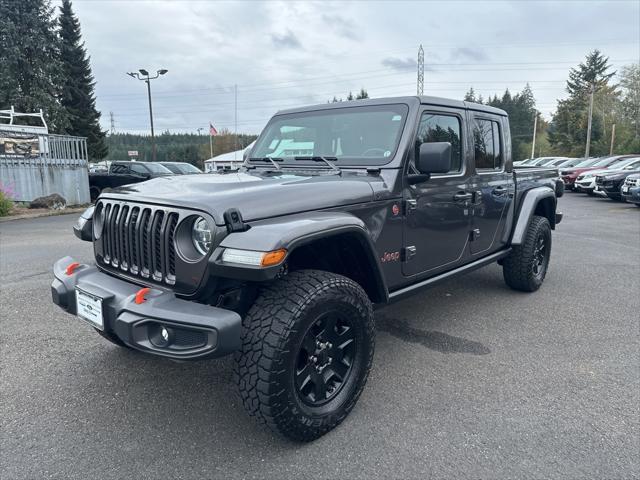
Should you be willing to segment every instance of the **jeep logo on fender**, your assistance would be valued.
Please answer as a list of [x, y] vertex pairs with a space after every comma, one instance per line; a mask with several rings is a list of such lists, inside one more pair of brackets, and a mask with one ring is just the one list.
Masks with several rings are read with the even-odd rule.
[[384, 253], [381, 258], [381, 262], [384, 263], [394, 261], [398, 261], [400, 258], [400, 253], [401, 252], [398, 251], [394, 252], [384, 252]]

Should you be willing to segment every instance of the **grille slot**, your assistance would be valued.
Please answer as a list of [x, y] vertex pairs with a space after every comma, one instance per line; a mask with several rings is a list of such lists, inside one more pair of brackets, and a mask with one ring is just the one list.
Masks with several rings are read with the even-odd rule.
[[104, 224], [104, 230], [102, 236], [102, 258], [97, 259], [106, 266], [116, 268], [127, 273], [171, 285], [175, 284], [175, 272], [176, 256], [174, 240], [180, 217], [179, 213], [161, 208], [111, 202], [103, 200]]

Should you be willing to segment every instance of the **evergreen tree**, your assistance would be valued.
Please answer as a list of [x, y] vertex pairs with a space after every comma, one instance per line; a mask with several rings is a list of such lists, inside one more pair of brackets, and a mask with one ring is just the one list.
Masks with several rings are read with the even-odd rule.
[[351, 90], [346, 98], [347, 101], [351, 101], [355, 99], [355, 98], [352, 93]]
[[363, 88], [362, 87], [360, 91], [356, 96], [356, 100], [369, 98], [368, 92]]
[[594, 114], [592, 118], [591, 143], [591, 151], [594, 156], [608, 153], [608, 139], [615, 114], [619, 93], [616, 85], [609, 85], [610, 80], [616, 72], [609, 72], [610, 68], [608, 57], [604, 57], [597, 49], [586, 56], [585, 62], [570, 70], [566, 89], [569, 94], [569, 98], [558, 101], [558, 105], [548, 132], [548, 139], [556, 153], [569, 156], [579, 156], [583, 154], [585, 149], [588, 120], [588, 107], [592, 87], [594, 90]]
[[25, 0], [15, 1], [1, 0], [0, 5], [0, 109], [7, 109], [14, 106], [17, 111], [29, 113], [43, 110], [50, 132], [63, 133], [68, 125], [68, 116], [60, 101], [61, 93], [60, 88], [62, 75], [59, 57], [59, 44], [55, 29], [56, 22], [52, 15], [53, 9], [48, 0]]
[[95, 82], [91, 70], [89, 58], [81, 38], [80, 24], [72, 9], [71, 0], [63, 0], [60, 10], [59, 22], [60, 26], [59, 33], [61, 41], [61, 57], [63, 65], [64, 78], [62, 84], [62, 105], [67, 109], [70, 124], [67, 132], [72, 135], [86, 137], [88, 154], [91, 160], [102, 159], [107, 155], [108, 151], [105, 141], [105, 132], [101, 130], [99, 122], [100, 114], [96, 109], [94, 92]]
[[470, 87], [470, 88], [465, 95], [463, 99], [464, 101], [469, 102], [476, 103], [477, 101], [473, 87]]

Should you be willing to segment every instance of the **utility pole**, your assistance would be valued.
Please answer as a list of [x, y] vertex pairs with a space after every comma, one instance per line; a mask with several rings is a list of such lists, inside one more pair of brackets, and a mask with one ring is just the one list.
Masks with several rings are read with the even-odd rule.
[[418, 52], [417, 69], [417, 95], [422, 96], [424, 93], [424, 52], [422, 44], [420, 44]]
[[234, 128], [235, 132], [234, 131], [235, 139], [234, 160], [235, 162], [236, 158], [236, 153], [235, 153], [238, 149], [238, 143], [237, 122], [237, 85], [238, 84], [234, 85], [234, 124], [235, 124]]
[[535, 111], [534, 119], [533, 136], [532, 142], [531, 157], [529, 158], [534, 158], [535, 147], [537, 130], [537, 121], [538, 113], [539, 112]]
[[613, 155], [614, 150], [615, 134], [615, 129], [616, 125], [615, 122], [612, 126], [611, 138], [610, 151], [609, 155]]
[[109, 112], [110, 120], [110, 133], [111, 135], [115, 134], [115, 124], [114, 115], [112, 111]]
[[149, 111], [150, 117], [151, 135], [152, 145], [152, 161], [156, 162], [157, 156], [154, 131], [153, 119], [152, 104], [151, 96], [150, 81], [157, 78], [162, 75], [166, 74], [169, 70], [163, 69], [157, 70], [156, 75], [152, 77], [146, 69], [139, 69], [139, 73], [137, 72], [128, 72], [127, 75], [142, 81], [146, 82], [147, 86], [148, 96]]
[[593, 106], [594, 96], [595, 85], [591, 84], [590, 97], [588, 115], [588, 121], [587, 136], [585, 154], [585, 159], [589, 159], [591, 137], [592, 123]]

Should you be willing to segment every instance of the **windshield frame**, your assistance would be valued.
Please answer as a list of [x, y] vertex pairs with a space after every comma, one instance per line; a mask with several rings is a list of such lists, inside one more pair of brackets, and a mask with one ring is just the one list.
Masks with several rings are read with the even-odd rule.
[[[299, 118], [330, 115], [341, 109], [345, 113], [353, 113], [353, 109], [365, 109], [375, 112], [387, 110], [392, 112], [394, 107], [402, 111], [396, 112], [402, 117], [393, 148], [388, 157], [369, 157], [339, 156], [336, 161], [334, 154], [328, 155], [321, 155], [314, 152], [312, 156], [316, 157], [321, 156], [331, 158], [332, 163], [341, 168], [354, 168], [379, 167], [386, 166], [393, 162], [401, 148], [406, 133], [410, 118], [413, 114], [411, 106], [404, 102], [397, 102], [356, 105], [337, 105], [333, 108], [324, 108], [291, 112], [279, 113], [272, 117], [262, 131], [251, 150], [251, 154], [245, 161], [245, 165], [258, 166], [265, 166], [264, 162], [251, 161], [249, 158], [265, 157], [257, 153], [264, 143], [269, 141], [266, 135], [275, 123], [287, 118]], [[296, 166], [328, 168], [328, 166], [322, 166], [319, 162], [303, 160], [295, 160], [295, 156], [285, 157], [278, 155], [272, 155], [284, 159], [279, 165], [287, 167]]]

